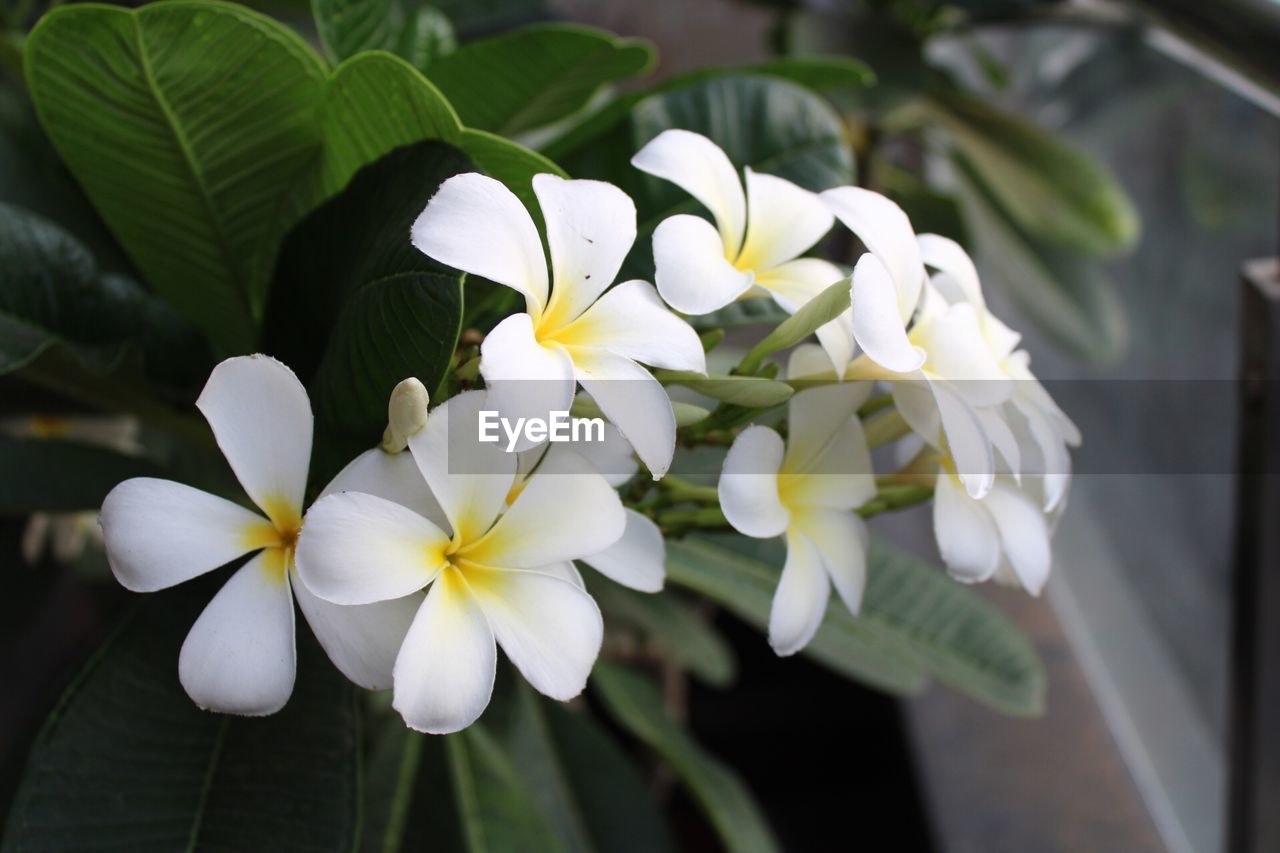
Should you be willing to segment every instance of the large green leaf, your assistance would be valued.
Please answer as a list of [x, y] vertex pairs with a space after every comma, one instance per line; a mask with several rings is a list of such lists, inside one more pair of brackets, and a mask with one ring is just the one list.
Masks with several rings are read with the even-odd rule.
[[122, 276], [100, 274], [94, 259], [84, 246], [52, 222], [20, 208], [0, 203], [0, 346], [0, 375], [28, 366], [50, 348], [63, 343], [79, 366], [104, 374], [121, 364], [127, 345], [134, 345], [157, 377], [181, 384], [204, 359], [194, 331], [164, 304], [146, 294], [138, 285]]
[[689, 790], [715, 828], [729, 853], [763, 853], [780, 849], [751, 794], [731, 769], [707, 752], [686, 732], [665, 714], [661, 697], [656, 688], [638, 673], [616, 664], [603, 663], [596, 666], [591, 679], [591, 685], [615, 719], [626, 729], [656, 752], [672, 768]]
[[853, 182], [853, 161], [849, 142], [839, 117], [821, 96], [788, 80], [761, 74], [718, 74], [694, 78], [634, 100], [625, 113], [608, 118], [595, 127], [546, 150], [576, 177], [598, 178], [619, 184], [637, 203], [639, 237], [623, 274], [645, 277], [653, 271], [649, 235], [659, 222], [673, 214], [701, 210], [688, 194], [672, 184], [641, 173], [629, 164], [635, 152], [665, 129], [681, 128], [701, 133], [721, 146], [736, 166], [782, 177], [815, 191]]
[[532, 175], [542, 172], [565, 174], [554, 163], [522, 146], [484, 132], [463, 128], [454, 110], [437, 88], [405, 61], [388, 53], [370, 52], [353, 57], [337, 67], [326, 87], [319, 120], [322, 144], [315, 160], [292, 191], [286, 216], [293, 221], [342, 190], [357, 171], [399, 147], [426, 140], [438, 140], [465, 150], [478, 168], [509, 186], [533, 212], [538, 210], [531, 186]]
[[[461, 275], [432, 262], [409, 243], [410, 226], [444, 179], [472, 168], [467, 156], [441, 142], [427, 141], [397, 150], [359, 172], [341, 194], [322, 205], [291, 233], [282, 250], [269, 315], [269, 343], [307, 381], [319, 426], [321, 447], [332, 441], [339, 457], [376, 444], [386, 424], [386, 406], [391, 389], [405, 377], [416, 376], [430, 390], [437, 388], [449, 367], [462, 317]], [[337, 460], [319, 459], [322, 477]]]
[[[824, 625], [804, 652], [839, 672], [875, 684], [879, 675], [899, 673], [902, 689], [915, 690], [926, 673], [1000, 711], [1015, 715], [1035, 715], [1042, 712], [1045, 686], [1043, 669], [1035, 650], [1017, 628], [969, 590], [907, 554], [876, 541], [868, 558], [868, 582], [859, 616], [853, 618], [838, 600], [830, 604]], [[709, 595], [749, 622], [763, 629], [767, 626], [768, 610], [786, 550], [779, 540], [763, 541], [716, 535], [669, 543], [668, 576], [674, 581]], [[863, 661], [872, 662], [872, 668], [864, 673]]]
[[280, 714], [258, 719], [212, 714], [198, 709], [178, 684], [177, 661], [182, 639], [222, 577], [153, 596], [105, 645], [67, 691], [39, 734], [7, 822], [3, 851], [166, 850], [193, 849], [248, 850], [350, 850], [353, 844], [359, 814], [358, 714], [352, 687], [337, 673], [308, 634], [300, 638], [298, 678], [291, 701]]
[[979, 255], [998, 286], [1009, 295], [1016, 306], [1066, 350], [1101, 365], [1113, 362], [1122, 355], [1129, 339], [1126, 313], [1115, 284], [1097, 261], [1049, 245], [1021, 230], [964, 160], [959, 162], [957, 172], [959, 195], [972, 226]]
[[431, 63], [426, 74], [448, 97], [465, 125], [507, 136], [551, 124], [583, 108], [602, 86], [643, 73], [653, 63], [654, 51], [646, 41], [620, 38], [592, 28], [567, 24], [537, 24], [472, 42]]
[[1021, 230], [1048, 245], [1101, 257], [1130, 248], [1139, 236], [1139, 220], [1133, 204], [1121, 186], [1093, 160], [1033, 124], [981, 100], [950, 91], [936, 93], [929, 102], [928, 114], [948, 129], [954, 145], [983, 184]]
[[227, 353], [249, 349], [264, 298], [261, 258], [274, 256], [279, 233], [275, 225], [280, 199], [319, 144], [314, 117], [322, 95], [325, 67], [297, 34], [240, 5], [176, 0], [132, 11], [92, 4], [61, 7], [45, 16], [28, 38], [25, 53], [26, 78], [41, 121], [58, 151], [149, 284]]

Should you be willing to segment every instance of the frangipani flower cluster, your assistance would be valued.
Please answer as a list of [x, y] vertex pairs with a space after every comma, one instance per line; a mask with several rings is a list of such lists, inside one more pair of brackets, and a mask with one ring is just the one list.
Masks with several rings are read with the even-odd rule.
[[[666, 536], [688, 532], [663, 510], [683, 502], [712, 501], [691, 517], [757, 538], [785, 536], [787, 551], [769, 621], [769, 641], [780, 656], [802, 650], [822, 624], [832, 586], [849, 613], [858, 614], [867, 578], [868, 509], [881, 493], [861, 413], [879, 382], [918, 442], [913, 459], [887, 479], [925, 481], [935, 489], [934, 526], [943, 562], [960, 581], [1006, 580], [1038, 593], [1049, 571], [1049, 533], [1066, 500], [1075, 428], [1033, 377], [1017, 337], [987, 310], [974, 264], [957, 244], [935, 235], [915, 235], [904, 212], [882, 195], [850, 186], [813, 193], [776, 176], [738, 170], [713, 141], [674, 129], [654, 139], [634, 157], [635, 167], [687, 189], [716, 221], [682, 213], [660, 223], [651, 237], [656, 281], [615, 281], [636, 239], [636, 210], [631, 198], [611, 184], [538, 174], [532, 181], [545, 229], [546, 251], [533, 216], [505, 185], [477, 173], [445, 180], [407, 237], [431, 259], [518, 291], [524, 306], [489, 329], [479, 349], [483, 391], [447, 383], [454, 393], [429, 412], [426, 388], [409, 378], [392, 393], [384, 441], [354, 459], [306, 505], [313, 421], [305, 388], [288, 367], [264, 355], [231, 358], [216, 367], [197, 403], [254, 509], [174, 482], [142, 478], [121, 483], [103, 502], [101, 520], [111, 567], [122, 584], [141, 593], [166, 588], [246, 557], [198, 619], [179, 653], [180, 682], [199, 706], [253, 716], [277, 711], [290, 698], [295, 672], [294, 602], [338, 669], [361, 687], [392, 690], [392, 704], [409, 726], [432, 734], [458, 731], [481, 716], [492, 692], [500, 648], [531, 686], [561, 701], [581, 693], [601, 648], [606, 626], [575, 561], [639, 592], [662, 591]], [[767, 296], [792, 314], [842, 281], [850, 290], [849, 306], [812, 328], [820, 346], [805, 343], [790, 354], [785, 375], [798, 387], [778, 428], [731, 421], [741, 409], [722, 406], [706, 418], [732, 437], [717, 489], [670, 485], [678, 428], [668, 390], [650, 368], [706, 375], [704, 344], [681, 314], [706, 314], [742, 297]], [[509, 448], [483, 442], [474, 428], [485, 410], [525, 419], [570, 410], [580, 386], [609, 421], [600, 441], [567, 447], [526, 436]], [[848, 274], [829, 260], [803, 256], [837, 223], [852, 230], [867, 249]], [[636, 476], [642, 461], [655, 482]], [[706, 436], [695, 424], [687, 444]]]

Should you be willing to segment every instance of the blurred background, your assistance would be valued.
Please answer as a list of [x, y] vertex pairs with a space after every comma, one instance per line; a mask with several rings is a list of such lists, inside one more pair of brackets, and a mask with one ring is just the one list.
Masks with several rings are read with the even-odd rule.
[[[879, 85], [838, 105], [866, 183], [899, 199], [921, 229], [953, 234], [977, 253], [992, 309], [1022, 333], [1035, 370], [1084, 432], [1072, 498], [1055, 541], [1055, 572], [1042, 599], [988, 587], [980, 592], [1032, 636], [1048, 668], [1047, 712], [1038, 719], [1009, 719], [938, 685], [903, 701], [870, 692], [800, 659], [776, 660], [759, 636], [725, 615], [717, 616], [741, 660], [741, 679], [729, 690], [692, 685], [684, 707], [701, 742], [743, 774], [788, 850], [846, 849], [857, 839], [878, 849], [961, 851], [1280, 851], [1280, 521], [1276, 453], [1280, 308], [1280, 0], [1106, 2], [802, 0], [435, 0], [464, 40], [547, 19], [575, 21], [654, 41], [660, 61], [636, 88], [703, 68], [756, 64], [781, 55], [847, 55], [867, 62]], [[24, 685], [0, 705], [0, 801], [7, 801], [41, 715], [100, 637], [118, 600], [88, 591], [72, 571], [24, 572], [0, 601], [0, 685]], [[1016, 171], [995, 180], [982, 136], [1007, 115], [1030, 122], [1092, 158], [1132, 200], [1134, 231], [1105, 251], [1060, 252], [1023, 233], [992, 199], [1003, 190], [1035, 200], [1035, 187]], [[0, 519], [3, 556], [47, 567], [83, 559], [78, 544], [92, 540], [92, 519]], [[952, 111], [970, 125], [920, 122], [889, 146], [876, 143], [936, 75], [960, 85], [976, 102]], [[937, 563], [928, 508], [875, 519], [881, 533]], [[306, 3], [253, 4], [306, 30]], [[692, 818], [684, 828], [686, 849], [713, 849], [716, 842]], [[125, 446], [132, 439], [109, 422], [93, 440]], [[951, 157], [935, 138], [943, 130], [965, 156]], [[676, 816], [694, 807], [676, 797]]]

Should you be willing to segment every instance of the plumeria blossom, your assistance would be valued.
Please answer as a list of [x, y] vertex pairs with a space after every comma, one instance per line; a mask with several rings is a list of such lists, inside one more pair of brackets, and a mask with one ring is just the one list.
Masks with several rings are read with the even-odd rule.
[[549, 411], [567, 411], [579, 381], [633, 446], [656, 479], [665, 474], [674, 452], [675, 417], [664, 387], [641, 365], [705, 373], [705, 355], [694, 330], [665, 306], [651, 284], [635, 279], [610, 288], [636, 237], [635, 209], [632, 200], [614, 185], [596, 181], [563, 179], [546, 173], [534, 177], [533, 184], [546, 225], [551, 277], [535, 223], [516, 197], [497, 180], [469, 172], [446, 180], [412, 227], [412, 244], [437, 261], [513, 288], [524, 296], [526, 311], [504, 319], [486, 337], [481, 348], [481, 368], [495, 408], [506, 417], [530, 416], [546, 418]]
[[[665, 544], [659, 527], [649, 518], [633, 509], [625, 508], [626, 522], [622, 538], [601, 552], [579, 558], [582, 562], [619, 584], [643, 592], [653, 593], [661, 590], [665, 580]], [[570, 451], [562, 445], [546, 445], [519, 453], [516, 481], [508, 497], [509, 504], [522, 492], [531, 475], [550, 457], [552, 468], [562, 467], [554, 461], [554, 455], [565, 452], [578, 452], [614, 488], [623, 485], [635, 475], [639, 467], [629, 443], [612, 424], [605, 424], [604, 441], [579, 443]], [[560, 573], [581, 586], [582, 582], [572, 564], [568, 563], [558, 569]]]
[[[786, 536], [787, 556], [770, 614], [769, 640], [777, 655], [790, 655], [807, 645], [823, 620], [832, 584], [851, 613], [858, 614], [865, 584], [868, 537], [864, 521], [852, 512], [877, 493], [870, 455], [857, 411], [869, 392], [869, 382], [802, 389], [791, 398], [788, 411], [789, 439], [785, 444], [777, 432], [767, 426], [750, 426], [739, 435], [727, 454], [719, 484], [720, 505], [728, 522], [739, 532], [755, 538]], [[790, 376], [804, 376], [819, 372], [825, 359], [820, 349], [811, 345], [795, 349], [787, 367]]]
[[[283, 708], [292, 691], [296, 668], [294, 595], [335, 664], [356, 682], [371, 687], [386, 686], [385, 657], [398, 643], [405, 602], [370, 608], [336, 608], [314, 597], [299, 583], [293, 557], [302, 517], [312, 440], [313, 416], [305, 390], [289, 367], [265, 355], [231, 358], [216, 366], [197, 402], [238, 481], [261, 513], [177, 482], [150, 478], [129, 479], [113, 489], [103, 503], [100, 519], [112, 572], [123, 586], [137, 592], [158, 591], [197, 577], [248, 554], [255, 555], [231, 576], [194, 624], [179, 653], [179, 677], [188, 695], [204, 709], [247, 715], [266, 715]], [[361, 457], [337, 481], [395, 483], [396, 478], [366, 469], [376, 463]]]
[[468, 392], [446, 401], [408, 441], [412, 457], [441, 511], [443, 520], [373, 495], [350, 491], [323, 497], [311, 508], [298, 545], [298, 571], [310, 589], [335, 605], [362, 605], [403, 598], [427, 589], [396, 659], [393, 672], [393, 704], [411, 728], [432, 733], [454, 732], [472, 723], [489, 703], [496, 671], [496, 645], [500, 645], [528, 681], [545, 695], [564, 700], [580, 693], [603, 641], [601, 615], [591, 596], [559, 572], [565, 563], [603, 551], [622, 537], [627, 520], [617, 493], [582, 457], [569, 451], [548, 456], [508, 504], [517, 480], [517, 456], [478, 442], [471, 428], [450, 438], [450, 421], [471, 427], [485, 403], [485, 392]]
[[[636, 168], [681, 187], [705, 206], [715, 219], [715, 227], [700, 217], [681, 213], [663, 220], [653, 232], [653, 249], [657, 290], [670, 305], [687, 314], [706, 314], [747, 295], [767, 295], [791, 314], [829, 286], [846, 277], [839, 267], [823, 259], [800, 257], [831, 229], [834, 217], [817, 195], [781, 178], [744, 169], [745, 186], [727, 155], [709, 138], [683, 129], [665, 130], [643, 147], [630, 161]], [[852, 356], [852, 316], [847, 312], [818, 329], [817, 337], [838, 371]]]

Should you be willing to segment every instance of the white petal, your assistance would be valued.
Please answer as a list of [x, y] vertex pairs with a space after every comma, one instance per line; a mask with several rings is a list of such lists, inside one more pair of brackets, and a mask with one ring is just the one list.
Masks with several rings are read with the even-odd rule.
[[906, 322], [914, 312], [925, 277], [920, 251], [908, 217], [897, 204], [880, 194], [857, 187], [842, 187], [822, 192], [821, 197], [838, 219], [856, 235], [866, 247], [886, 268], [894, 285], [899, 320]]
[[356, 492], [346, 492], [321, 498], [309, 510], [298, 542], [296, 556], [298, 570], [306, 587], [323, 599], [340, 605], [358, 605], [401, 598], [425, 587], [445, 563], [444, 553], [450, 538], [431, 522], [406, 507], [375, 496]]
[[813, 246], [833, 226], [833, 215], [817, 195], [777, 176], [757, 173], [747, 167], [745, 174], [748, 209], [747, 231], [741, 252], [735, 261], [739, 268], [767, 271], [795, 258]]
[[636, 213], [634, 203], [624, 192], [611, 184], [590, 180], [567, 180], [551, 174], [541, 174], [533, 177], [533, 184], [545, 221], [553, 278], [552, 289], [547, 311], [548, 321], [556, 327], [574, 319], [585, 310], [616, 280], [617, 274], [636, 237]]
[[945, 275], [936, 284], [950, 303], [965, 301], [981, 309], [985, 306], [978, 274], [974, 263], [962, 247], [952, 239], [935, 234], [923, 234], [918, 237], [917, 242], [923, 263]]
[[778, 433], [768, 427], [752, 425], [740, 433], [726, 455], [718, 487], [720, 505], [730, 525], [745, 535], [758, 538], [777, 536], [785, 531], [790, 520], [790, 513], [781, 502], [778, 485], [778, 472], [783, 462], [784, 444]]
[[580, 572], [571, 561], [567, 561], [549, 564], [532, 570], [542, 574], [549, 575], [571, 583], [580, 589], [585, 589], [585, 583]]
[[[859, 408], [866, 400], [872, 388], [871, 382], [851, 382], [799, 389], [788, 402], [787, 470], [797, 472], [820, 470], [814, 467], [817, 459], [843, 426], [856, 415]], [[817, 347], [797, 347], [788, 362], [788, 377], [810, 374], [815, 360], [820, 359], [825, 363], [821, 350], [817, 352], [817, 359], [813, 355]], [[835, 470], [847, 473], [864, 469], [853, 467], [852, 462]]]
[[[786, 457], [782, 467], [785, 476], [781, 490], [784, 504], [790, 508], [803, 506], [847, 510], [855, 509], [874, 497], [876, 489], [871, 457], [861, 422], [857, 417], [851, 417], [837, 425], [821, 448], [807, 456]], [[804, 465], [800, 470], [792, 466], [797, 462]]]
[[615, 425], [656, 479], [665, 475], [674, 454], [675, 442], [675, 416], [665, 389], [646, 369], [628, 359], [594, 348], [572, 348], [571, 352], [578, 380], [595, 401], [608, 419]]
[[817, 549], [802, 533], [788, 531], [786, 562], [772, 603], [768, 631], [769, 643], [778, 656], [792, 655], [806, 646], [822, 623], [830, 593], [830, 584]]
[[484, 534], [505, 507], [508, 494], [515, 480], [517, 454], [504, 452], [498, 445], [478, 442], [479, 411], [491, 408], [486, 392], [472, 391], [455, 396], [432, 412], [425, 427], [409, 439], [410, 450], [425, 479], [448, 519], [454, 536], [463, 542], [472, 541]]
[[551, 563], [581, 558], [601, 551], [614, 543], [622, 536], [626, 522], [624, 510], [616, 492], [580, 455], [562, 448], [554, 448], [546, 457], [514, 502], [483, 538], [467, 545], [457, 553], [459, 557], [485, 566], [516, 569], [534, 569]]
[[924, 362], [926, 355], [908, 341], [904, 320], [899, 312], [894, 284], [888, 270], [874, 254], [864, 254], [857, 263], [852, 276], [851, 301], [853, 336], [870, 359], [886, 369], [900, 373], [915, 372]]
[[524, 295], [528, 312], [538, 316], [546, 305], [548, 297], [547, 267], [541, 241], [532, 218], [516, 196], [497, 180], [475, 173], [455, 175], [445, 181], [411, 228], [411, 243], [426, 255], [444, 264], [513, 288]]
[[795, 526], [807, 538], [817, 551], [823, 566], [850, 613], [856, 616], [859, 612], [867, 577], [866, 564], [869, 540], [865, 522], [853, 513], [833, 510], [812, 510], [796, 515]]
[[599, 348], [635, 361], [661, 368], [706, 373], [705, 353], [697, 334], [689, 324], [668, 309], [651, 284], [634, 279], [611, 289], [577, 320], [554, 334], [554, 340], [566, 346]]
[[974, 413], [984, 433], [995, 451], [999, 454], [1010, 474], [1017, 478], [1021, 473], [1021, 454], [1017, 439], [1006, 418], [1008, 410], [1006, 407], [974, 408]]
[[[488, 390], [487, 407], [515, 424], [519, 418], [548, 420], [552, 412], [568, 410], [572, 401], [575, 384], [573, 378], [573, 364], [567, 351], [557, 343], [542, 343], [535, 338], [532, 320], [528, 314], [518, 313], [504, 319], [486, 336], [481, 346], [482, 359], [480, 369]], [[514, 446], [517, 451], [529, 449], [536, 445], [522, 435]], [[505, 433], [500, 432], [500, 447], [505, 449], [508, 443]]]
[[682, 313], [693, 315], [705, 314], [726, 306], [748, 290], [754, 281], [752, 272], [737, 269], [726, 257], [719, 236], [710, 224], [697, 216], [681, 214], [664, 219], [653, 232], [653, 249], [656, 288], [667, 303]]
[[[802, 258], [779, 266], [758, 277], [756, 283], [770, 292], [779, 306], [790, 313], [794, 313], [827, 288], [846, 277], [840, 268], [824, 260], [813, 258]], [[832, 366], [840, 376], [853, 357], [854, 342], [851, 311], [847, 311], [817, 329], [816, 336], [828, 355]]]
[[305, 618], [332, 662], [346, 677], [361, 687], [372, 690], [382, 690], [391, 688], [393, 666], [405, 637], [423, 599], [423, 593], [415, 593], [405, 597], [371, 604], [346, 606], [330, 603], [313, 594], [295, 573], [292, 577], [294, 595]]
[[714, 215], [722, 240], [722, 257], [736, 257], [742, 243], [746, 220], [746, 201], [736, 168], [723, 151], [707, 137], [683, 129], [670, 129], [661, 133], [642, 148], [631, 160], [632, 165], [644, 172], [672, 182], [700, 201]]
[[185, 690], [197, 705], [208, 710], [252, 716], [272, 714], [284, 707], [293, 689], [296, 670], [294, 611], [283, 555], [277, 548], [259, 554], [234, 573], [201, 614], [183, 644], [179, 657], [179, 678]]
[[979, 499], [985, 496], [990, 489], [994, 480], [994, 457], [990, 441], [973, 409], [966, 401], [953, 391], [950, 383], [930, 381], [929, 385], [937, 405], [943, 432], [958, 475], [971, 497]]
[[942, 448], [942, 429], [938, 407], [929, 383], [923, 379], [908, 379], [893, 382], [891, 387], [895, 406], [906, 422], [915, 433], [935, 448]]
[[573, 448], [591, 464], [594, 469], [603, 476], [610, 485], [616, 488], [630, 480], [638, 471], [639, 463], [630, 444], [613, 424], [605, 423], [604, 441], [579, 442]]
[[390, 454], [376, 448], [364, 452], [351, 461], [320, 493], [319, 498], [346, 491], [361, 492], [383, 498], [411, 509], [442, 529], [447, 528], [448, 522], [442, 510], [427, 486], [421, 472], [409, 452]]
[[602, 644], [603, 624], [598, 607], [590, 596], [572, 583], [553, 576], [530, 571], [472, 568], [467, 571], [466, 578], [503, 650], [530, 683], [543, 694], [564, 701], [581, 693]]
[[210, 424], [220, 448], [250, 498], [278, 524], [297, 523], [302, 511], [312, 444], [313, 417], [305, 389], [288, 367], [269, 356], [257, 355], [227, 359], [214, 368], [196, 404]]
[[998, 530], [1003, 551], [1024, 588], [1033, 595], [1039, 595], [1049, 575], [1051, 558], [1048, 527], [1040, 507], [1031, 499], [1006, 482], [1000, 482], [995, 485], [982, 502], [988, 508]]
[[656, 592], [662, 589], [665, 578], [665, 544], [660, 530], [654, 522], [634, 510], [627, 509], [625, 531], [618, 541], [601, 552], [582, 558], [583, 562], [620, 584], [644, 592]]
[[950, 382], [954, 391], [975, 406], [993, 406], [1008, 400], [1013, 395], [1014, 385], [994, 358], [981, 331], [975, 309], [966, 302], [950, 307], [942, 314], [922, 328], [915, 339], [927, 353], [925, 371], [934, 377]]
[[461, 730], [476, 720], [489, 704], [496, 673], [496, 651], [494, 635], [483, 611], [456, 569], [448, 569], [432, 584], [395, 661], [393, 705], [411, 729], [434, 734], [444, 734]]
[[958, 480], [944, 470], [937, 477], [934, 499], [933, 520], [935, 534], [940, 554], [952, 577], [965, 582], [980, 582], [989, 579], [997, 569], [1001, 558], [999, 537], [995, 525], [983, 503], [970, 498]]
[[231, 502], [179, 483], [151, 478], [135, 478], [120, 483], [105, 497], [100, 516], [108, 559], [115, 576], [124, 587], [136, 592], [151, 592], [181, 583], [225, 564], [257, 547], [253, 535], [271, 527], [265, 518]]

